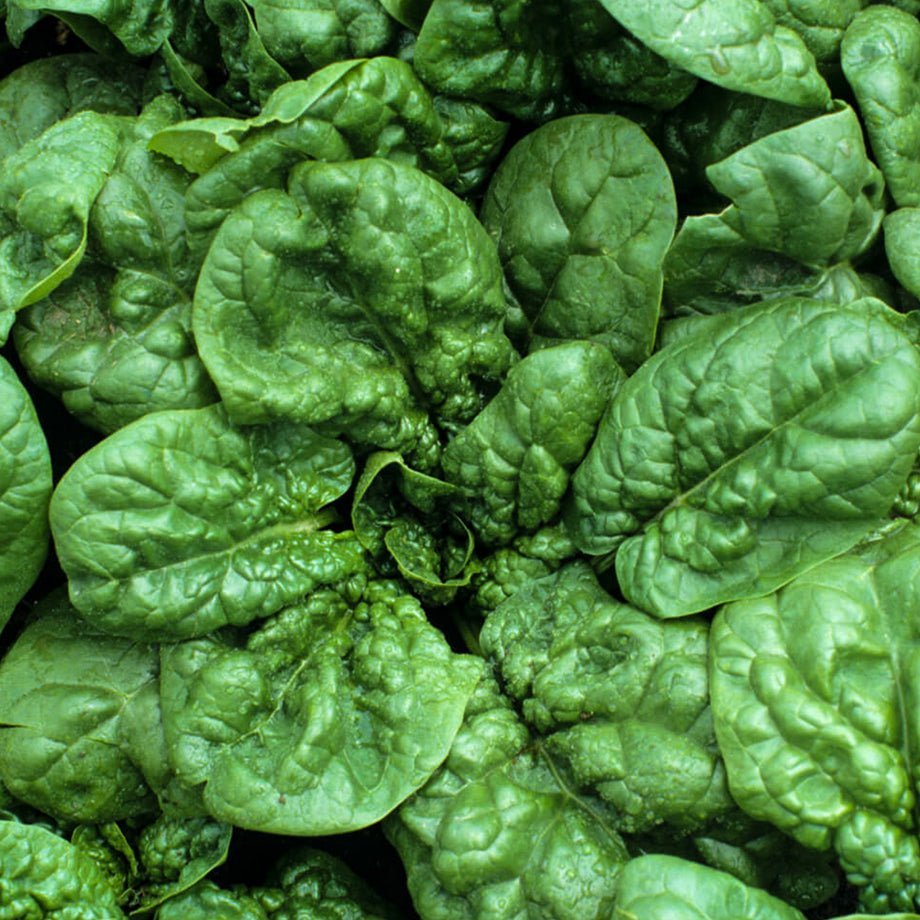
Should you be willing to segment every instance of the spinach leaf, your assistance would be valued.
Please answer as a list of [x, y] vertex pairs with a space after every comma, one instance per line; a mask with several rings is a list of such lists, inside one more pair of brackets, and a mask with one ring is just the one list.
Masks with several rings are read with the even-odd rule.
[[898, 315], [874, 299], [843, 305], [800, 299], [780, 299], [707, 320], [703, 329], [660, 350], [625, 383], [612, 401], [584, 462], [575, 473], [566, 521], [576, 546], [593, 556], [615, 551], [616, 574], [623, 594], [635, 605], [665, 618], [692, 613], [726, 601], [765, 594], [818, 563], [853, 546], [884, 518], [913, 464], [920, 434], [920, 354], [896, 325]]

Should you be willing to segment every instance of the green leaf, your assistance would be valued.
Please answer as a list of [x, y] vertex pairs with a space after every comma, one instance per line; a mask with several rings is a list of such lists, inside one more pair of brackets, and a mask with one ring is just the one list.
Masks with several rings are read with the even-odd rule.
[[47, 444], [34, 408], [28, 394], [9, 364], [0, 357], [0, 631], [5, 626], [16, 605], [38, 576], [45, 559], [48, 542], [47, 510], [52, 488], [52, 470]]
[[734, 807], [725, 783], [725, 772], [717, 753], [709, 709], [707, 667], [708, 625], [697, 619], [663, 622], [615, 600], [601, 588], [588, 564], [578, 561], [524, 587], [490, 613], [479, 637], [483, 651], [502, 679], [507, 694], [519, 704], [525, 723], [542, 736], [543, 750], [571, 777], [575, 788], [607, 801], [615, 812], [614, 825], [621, 831], [635, 833], [666, 823], [678, 834], [686, 833]]
[[889, 213], [884, 220], [884, 235], [885, 251], [891, 271], [901, 285], [916, 297], [920, 297], [920, 254], [917, 250], [916, 242], [920, 233], [920, 208], [912, 207], [904, 207]]
[[530, 133], [511, 150], [495, 173], [483, 204], [481, 221], [497, 243], [508, 285], [530, 322], [532, 335], [540, 341], [592, 337], [609, 346], [618, 362], [630, 373], [649, 355], [654, 341], [663, 281], [662, 264], [677, 223], [676, 203], [668, 170], [658, 151], [637, 125], [616, 115], [582, 115], [556, 120]]
[[121, 122], [122, 141], [116, 161], [94, 203], [89, 222], [90, 257], [86, 258], [70, 281], [22, 312], [14, 333], [19, 356], [33, 380], [62, 398], [66, 407], [88, 425], [108, 433], [150, 411], [175, 408], [196, 408], [216, 401], [217, 395], [199, 358], [191, 333], [191, 296], [197, 273], [185, 240], [184, 195], [189, 179], [182, 169], [146, 150], [150, 135], [179, 118], [180, 107], [168, 96], [159, 96], [137, 118]]
[[161, 906], [156, 916], [158, 920], [211, 920], [216, 917], [226, 920], [268, 920], [268, 915], [256, 898], [242, 891], [227, 891], [208, 881], [203, 881], [196, 886], [171, 899]]
[[301, 77], [334, 62], [385, 54], [396, 37], [396, 25], [378, 0], [252, 0], [258, 31], [268, 52], [296, 77]]
[[421, 790], [386, 821], [383, 828], [403, 859], [415, 908], [425, 920], [512, 920], [529, 916], [560, 920], [610, 917], [621, 866], [629, 857], [614, 824], [615, 814], [603, 801], [569, 788], [539, 744], [534, 741], [491, 679], [483, 681], [470, 701], [462, 727], [443, 766]]
[[641, 41], [664, 58], [700, 77], [725, 88], [802, 106], [828, 107], [831, 100], [830, 91], [817, 70], [814, 58], [796, 32], [776, 23], [768, 5], [757, 0], [685, 0], [677, 4], [670, 0], [600, 0], [609, 13]]
[[916, 721], [918, 616], [920, 612], [920, 529], [906, 525], [810, 570], [773, 595], [726, 606], [715, 618], [711, 637], [712, 700], [715, 726], [734, 798], [753, 816], [766, 819], [807, 846], [835, 850], [851, 883], [861, 889], [861, 907], [872, 913], [916, 909], [920, 887], [920, 844], [917, 837], [914, 775], [918, 758]]
[[558, 111], [566, 82], [565, 69], [566, 50], [564, 33], [565, 7], [557, 0], [544, 0], [528, 3], [521, 0], [434, 0], [424, 22], [415, 47], [414, 64], [421, 78], [438, 92], [493, 106], [518, 118], [529, 119], [546, 118]]
[[53, 125], [4, 160], [0, 180], [0, 341], [4, 340], [15, 311], [41, 299], [74, 273], [86, 250], [90, 210], [114, 166], [119, 146], [119, 135], [114, 118], [90, 112], [81, 112]]
[[269, 190], [252, 195], [224, 222], [206, 259], [196, 291], [193, 326], [200, 352], [233, 418], [249, 424], [282, 418], [313, 424], [326, 433], [345, 434], [360, 444], [394, 450], [429, 452], [433, 437], [428, 411], [448, 425], [469, 421], [482, 406], [475, 378], [498, 378], [509, 365], [513, 352], [502, 330], [505, 308], [500, 269], [493, 244], [466, 206], [435, 181], [415, 169], [376, 158], [335, 164], [303, 163], [292, 172], [287, 193]]
[[604, 408], [625, 377], [605, 346], [588, 341], [575, 341], [533, 353], [511, 369], [499, 393], [477, 417], [452, 440], [442, 455], [442, 464], [446, 479], [462, 489], [462, 499], [455, 504], [482, 540], [495, 544], [507, 543], [522, 530], [535, 530], [557, 515], [572, 472], [584, 456]]
[[89, 856], [68, 842], [40, 827], [0, 820], [0, 876], [3, 880], [3, 910], [11, 918], [39, 917], [43, 920], [67, 920], [78, 917], [82, 920], [124, 920], [125, 916], [118, 905], [117, 894]]
[[151, 812], [157, 806], [131, 742], [132, 724], [149, 695], [156, 692], [158, 668], [156, 648], [148, 645], [106, 636], [84, 623], [61, 594], [53, 594], [37, 608], [36, 617], [21, 634], [0, 665], [0, 778], [13, 794], [45, 812], [63, 820], [92, 823], [114, 821]]
[[91, 54], [68, 54], [32, 61], [18, 68], [0, 83], [0, 162], [55, 123], [82, 110], [121, 115], [136, 115], [141, 98], [143, 70], [130, 66], [120, 67], [116, 74], [104, 58]]
[[181, 778], [189, 785], [204, 784], [204, 802], [213, 816], [253, 830], [305, 836], [346, 832], [375, 823], [424, 783], [445, 757], [482, 668], [479, 659], [452, 654], [440, 633], [429, 625], [418, 602], [390, 582], [376, 582], [361, 591], [358, 583], [339, 592], [323, 589], [277, 615], [243, 643], [214, 638], [195, 640], [164, 649], [162, 685], [164, 720], [171, 759]]
[[621, 591], [635, 605], [665, 618], [692, 613], [726, 601], [766, 594], [818, 563], [851, 547], [885, 516], [913, 464], [920, 437], [920, 355], [896, 325], [898, 315], [871, 298], [844, 305], [789, 298], [768, 302], [705, 321], [703, 328], [659, 351], [623, 385], [602, 421], [597, 438], [573, 478], [573, 497], [567, 509], [567, 524], [576, 546], [593, 555], [616, 551], [616, 571]]
[[849, 25], [869, 0], [763, 0], [764, 5], [770, 9], [779, 24], [795, 31], [800, 35], [806, 46], [819, 62], [836, 62], [839, 58], [841, 42]]
[[239, 625], [273, 613], [319, 584], [334, 582], [364, 567], [354, 538], [322, 530], [335, 516], [323, 507], [347, 491], [355, 468], [346, 445], [320, 436], [305, 427], [280, 424], [250, 429], [235, 428], [220, 405], [198, 410], [155, 412], [119, 430], [80, 458], [60, 481], [51, 503], [52, 529], [61, 564], [68, 575], [71, 600], [88, 618], [114, 634], [163, 638], [202, 635], [227, 624]]
[[917, 142], [920, 131], [920, 42], [920, 25], [915, 16], [889, 7], [874, 5], [861, 12], [847, 31], [842, 48], [841, 61], [846, 77], [852, 88], [874, 153], [896, 205], [903, 207], [920, 206], [920, 147]]
[[806, 920], [801, 912], [763, 891], [746, 885], [731, 875], [675, 857], [664, 855], [645, 855], [632, 860], [625, 866], [621, 875], [613, 918], [619, 920], [670, 920], [677, 917], [686, 917], [695, 920]]

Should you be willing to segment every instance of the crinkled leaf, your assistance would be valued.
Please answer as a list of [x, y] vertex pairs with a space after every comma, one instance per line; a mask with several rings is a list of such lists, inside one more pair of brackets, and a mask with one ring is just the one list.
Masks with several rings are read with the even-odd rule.
[[589, 453], [574, 475], [567, 522], [575, 544], [592, 555], [616, 551], [616, 571], [621, 590], [632, 603], [662, 617], [681, 616], [725, 601], [766, 594], [818, 563], [851, 547], [885, 516], [911, 468], [920, 438], [920, 354], [896, 325], [898, 315], [870, 298], [846, 305], [792, 298], [767, 302], [707, 320], [701, 330], [662, 349], [629, 378], [612, 401]]
[[82, 112], [54, 124], [4, 160], [0, 178], [0, 341], [4, 341], [15, 311], [44, 297], [73, 274], [85, 254], [90, 210], [114, 165], [119, 147], [119, 135], [114, 118], [92, 112]]
[[243, 891], [231, 891], [222, 889], [212, 882], [203, 881], [196, 886], [171, 899], [161, 906], [156, 916], [158, 920], [212, 920], [218, 916], [223, 920], [268, 920], [269, 916], [257, 898]]
[[[443, 123], [428, 92], [406, 63], [390, 57], [333, 64], [304, 81], [287, 83], [271, 96], [259, 115], [250, 119], [205, 118], [165, 128], [151, 140], [151, 148], [170, 156], [193, 172], [204, 173], [189, 189], [186, 211], [192, 248], [203, 255], [226, 215], [252, 192], [265, 188], [283, 188], [293, 167], [304, 160], [338, 161], [377, 156], [416, 166], [449, 186], [459, 185], [458, 170], [450, 145], [451, 129]], [[485, 157], [494, 142], [487, 135]]]
[[0, 820], [0, 875], [3, 899], [0, 905], [0, 916], [11, 919], [36, 917], [45, 920], [124, 920], [125, 916], [118, 905], [117, 895], [92, 859], [76, 847], [48, 831], [36, 826]]
[[68, 575], [71, 599], [84, 615], [108, 631], [131, 636], [176, 637], [202, 635], [227, 624], [240, 624], [271, 614], [319, 584], [337, 581], [364, 566], [355, 540], [323, 529], [334, 517], [323, 507], [346, 492], [355, 470], [349, 449], [302, 426], [281, 424], [245, 429], [234, 427], [221, 405], [201, 409], [153, 413], [125, 427], [82, 456], [63, 477], [52, 499], [52, 529], [61, 564]]
[[828, 88], [816, 67], [814, 58], [797, 33], [776, 23], [767, 3], [756, 0], [686, 0], [676, 3], [671, 0], [601, 0], [605, 8], [627, 29], [651, 49], [678, 66], [704, 79], [723, 87], [796, 105], [826, 107], [831, 99]]
[[157, 684], [158, 663], [156, 649], [149, 645], [103, 635], [83, 622], [63, 596], [53, 595], [46, 600], [0, 664], [0, 770], [0, 778], [13, 794], [42, 810], [63, 820], [91, 823], [113, 821], [154, 811], [156, 804], [132, 746], [131, 723]]
[[918, 619], [920, 612], [920, 533], [915, 525], [906, 525], [807, 572], [773, 595], [726, 606], [715, 618], [711, 640], [712, 696], [715, 725], [734, 798], [751, 815], [769, 821], [807, 846], [835, 850], [851, 883], [861, 889], [861, 905], [870, 912], [916, 909], [920, 887], [920, 848], [916, 828], [916, 723]]
[[16, 605], [37, 578], [45, 558], [48, 544], [47, 510], [52, 488], [52, 473], [48, 447], [31, 399], [12, 368], [4, 359], [0, 358], [0, 631], [5, 626]]
[[481, 221], [497, 243], [508, 285], [530, 322], [532, 335], [540, 341], [592, 337], [608, 345], [625, 370], [632, 371], [649, 355], [655, 336], [663, 280], [662, 264], [677, 223], [676, 204], [668, 170], [658, 151], [637, 125], [616, 115], [582, 115], [556, 120], [529, 134], [508, 153], [493, 177], [483, 205]]
[[521, 589], [489, 615], [480, 635], [482, 649], [502, 678], [507, 694], [520, 704], [524, 719], [540, 736], [547, 755], [563, 764], [579, 789], [607, 800], [616, 812], [615, 824], [621, 831], [644, 831], [664, 822], [683, 834], [732, 807], [715, 741], [709, 709], [707, 668], [708, 626], [699, 620], [661, 621], [611, 598], [600, 586], [587, 563], [574, 563]]
[[357, 442], [387, 449], [429, 450], [433, 435], [428, 412], [448, 423], [468, 422], [482, 406], [475, 378], [498, 378], [511, 362], [512, 350], [502, 330], [505, 308], [500, 269], [493, 244], [464, 203], [420, 171], [376, 158], [335, 164], [303, 163], [292, 172], [287, 193], [269, 190], [252, 195], [224, 222], [206, 259], [196, 292], [192, 324], [201, 354], [233, 418], [248, 423], [284, 418], [311, 424], [328, 433], [345, 434]]
[[125, 892], [130, 886], [138, 871], [138, 864], [130, 844], [118, 824], [113, 822], [99, 824], [81, 824], [76, 827], [70, 837], [71, 843], [90, 857], [105, 877], [111, 888], [117, 892]]
[[144, 828], [139, 839], [139, 854], [144, 870], [144, 884], [136, 891], [132, 904], [131, 914], [144, 914], [195, 886], [214, 869], [226, 862], [232, 835], [232, 826], [206, 818], [176, 818], [161, 814], [156, 821]]
[[486, 107], [471, 101], [436, 95], [431, 99], [443, 126], [443, 140], [450, 149], [458, 170], [457, 180], [447, 182], [456, 194], [466, 194], [475, 189], [491, 176], [495, 159], [499, 156], [509, 128], [508, 123], [495, 118]]
[[557, 515], [573, 469], [583, 458], [601, 415], [625, 377], [605, 346], [589, 341], [575, 341], [534, 352], [512, 368], [498, 394], [475, 419], [454, 438], [445, 450], [441, 461], [447, 479], [462, 489], [462, 499], [455, 504], [485, 543], [507, 543], [522, 530], [535, 530]]
[[492, 680], [486, 680], [477, 688], [444, 766], [383, 825], [404, 862], [415, 907], [424, 920], [513, 920], [530, 916], [554, 920], [580, 920], [610, 916], [621, 866], [628, 858], [625, 846], [615, 828], [615, 815], [603, 801], [570, 789], [540, 746], [534, 742]]
[[565, 65], [566, 53], [564, 28], [565, 8], [558, 0], [527, 2], [520, 0], [434, 0], [424, 22], [415, 47], [414, 63], [421, 78], [438, 92], [491, 105], [518, 118], [532, 119], [548, 117], [558, 109], [566, 84]]
[[894, 201], [901, 207], [920, 205], [920, 25], [915, 16], [886, 6], [873, 5], [859, 15], [848, 30], [842, 47], [841, 62], [857, 100], [874, 155], [880, 166]]
[[697, 920], [806, 920], [801, 912], [761, 890], [744, 884], [733, 876], [680, 858], [664, 855], [645, 855], [632, 860], [622, 870], [613, 915], [614, 920], [672, 920], [678, 916]]
[[340, 833], [376, 823], [427, 780], [446, 755], [482, 668], [478, 659], [453, 654], [439, 632], [429, 625], [417, 600], [384, 581], [355, 594], [356, 585], [342, 591], [322, 590], [277, 615], [243, 645], [216, 638], [194, 640], [164, 649], [162, 687], [165, 728], [171, 759], [180, 777], [189, 785], [204, 783], [204, 801], [213, 815], [242, 827], [277, 833], [304, 835]]
[[378, 0], [252, 0], [258, 30], [268, 52], [296, 77], [304, 76], [333, 62], [384, 54], [396, 37], [396, 25]]

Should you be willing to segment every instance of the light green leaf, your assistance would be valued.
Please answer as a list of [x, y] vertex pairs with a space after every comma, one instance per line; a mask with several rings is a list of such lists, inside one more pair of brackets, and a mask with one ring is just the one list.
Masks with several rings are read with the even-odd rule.
[[239, 625], [269, 615], [318, 585], [339, 580], [364, 567], [357, 544], [352, 537], [322, 530], [335, 516], [323, 507], [347, 491], [355, 468], [346, 445], [320, 436], [303, 426], [275, 425], [249, 429], [235, 428], [220, 405], [198, 410], [155, 412], [119, 430], [80, 458], [60, 481], [51, 505], [52, 529], [61, 564], [68, 576], [71, 599], [84, 615], [110, 632], [131, 636], [176, 637], [202, 635], [227, 624]]
[[920, 297], [920, 253], [917, 246], [918, 234], [920, 234], [920, 207], [904, 207], [889, 213], [884, 220], [884, 235], [885, 251], [891, 271], [902, 286], [916, 297]]

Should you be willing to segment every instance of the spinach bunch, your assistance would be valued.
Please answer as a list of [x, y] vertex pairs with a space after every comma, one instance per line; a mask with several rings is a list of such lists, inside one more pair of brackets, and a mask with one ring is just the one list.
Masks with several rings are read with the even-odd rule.
[[855, 0], [341, 0], [82, 3], [72, 0], [0, 1], [0, 671], [0, 920], [27, 918], [397, 918], [432, 920], [805, 920], [920, 917], [920, 258], [920, 3]]

